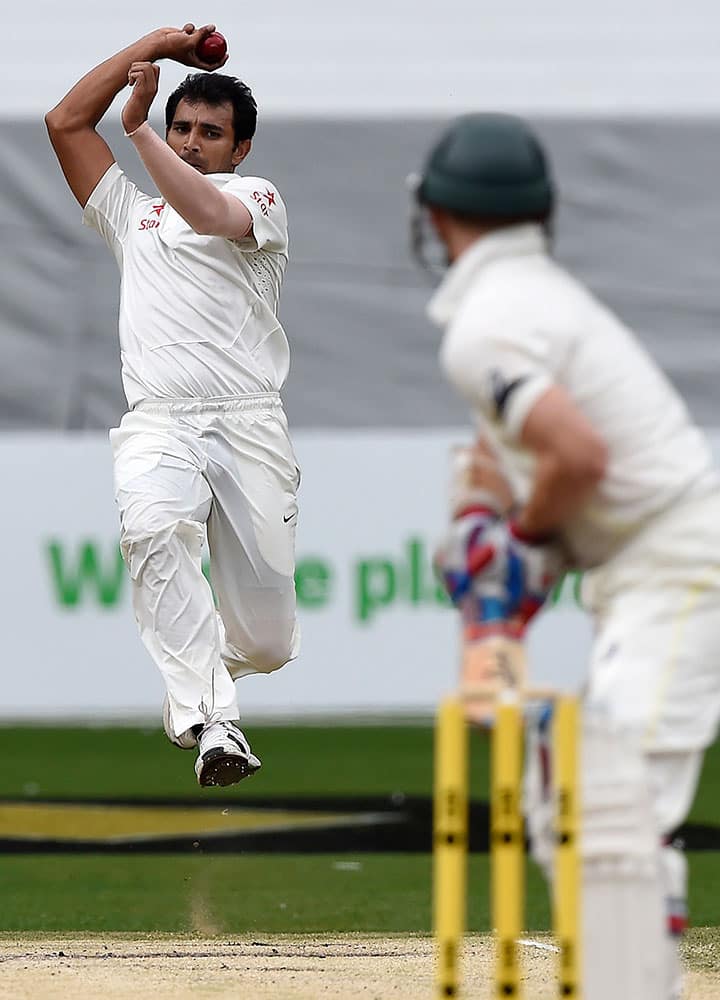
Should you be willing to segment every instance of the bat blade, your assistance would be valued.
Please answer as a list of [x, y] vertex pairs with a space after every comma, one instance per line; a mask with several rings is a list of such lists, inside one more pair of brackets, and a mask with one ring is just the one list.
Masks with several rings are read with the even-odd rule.
[[527, 663], [525, 647], [521, 640], [501, 633], [496, 633], [482, 638], [464, 639], [463, 643], [461, 663], [460, 692], [465, 704], [466, 716], [474, 724], [486, 726], [492, 724], [496, 707], [502, 696], [512, 692], [521, 699], [527, 687]]

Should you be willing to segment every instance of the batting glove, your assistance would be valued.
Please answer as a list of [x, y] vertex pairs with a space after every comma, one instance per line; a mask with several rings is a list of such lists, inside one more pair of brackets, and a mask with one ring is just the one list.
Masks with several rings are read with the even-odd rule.
[[489, 508], [479, 506], [466, 509], [452, 521], [445, 537], [436, 550], [434, 557], [434, 566], [437, 574], [441, 579], [452, 602], [458, 607], [472, 593], [474, 576], [484, 567], [487, 560], [487, 546], [484, 538], [485, 534], [498, 520], [497, 514]]
[[514, 521], [497, 517], [493, 512], [479, 508], [466, 512], [453, 522], [445, 539], [436, 552], [435, 566], [454, 605], [461, 610], [466, 627], [496, 622], [512, 622], [518, 632], [522, 632], [534, 615], [539, 611], [564, 569], [560, 549], [549, 539], [537, 539], [522, 532]]

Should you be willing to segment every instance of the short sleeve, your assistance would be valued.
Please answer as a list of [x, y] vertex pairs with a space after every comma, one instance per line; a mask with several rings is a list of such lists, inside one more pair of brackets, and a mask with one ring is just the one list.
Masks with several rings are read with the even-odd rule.
[[100, 234], [111, 249], [115, 252], [125, 239], [128, 229], [129, 221], [136, 203], [141, 199], [146, 197], [126, 176], [117, 163], [113, 163], [100, 180], [88, 199], [83, 212], [83, 224], [94, 229]]
[[231, 194], [239, 199], [251, 214], [253, 222], [252, 233], [243, 239], [233, 241], [241, 250], [252, 251], [263, 249], [267, 251], [286, 254], [288, 249], [288, 235], [286, 207], [276, 187], [270, 182], [262, 178], [234, 176], [222, 189], [224, 193]]
[[498, 427], [503, 437], [512, 441], [518, 441], [528, 414], [538, 400], [554, 383], [551, 346], [541, 332], [532, 329], [498, 332], [487, 332], [472, 326], [468, 317], [450, 330], [441, 350], [441, 363], [450, 381], [489, 424]]

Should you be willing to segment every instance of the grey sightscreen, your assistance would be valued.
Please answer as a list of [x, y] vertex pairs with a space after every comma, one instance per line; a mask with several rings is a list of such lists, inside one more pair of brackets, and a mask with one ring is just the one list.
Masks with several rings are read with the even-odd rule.
[[[436, 360], [439, 333], [424, 317], [430, 287], [409, 258], [407, 174], [417, 167], [444, 122], [436, 120], [270, 120], [262, 123], [246, 171], [273, 179], [289, 206], [292, 254], [282, 299], [281, 316], [292, 346], [292, 371], [283, 395], [295, 427], [435, 426], [463, 424], [466, 413], [439, 376]], [[696, 118], [603, 120], [558, 118], [533, 121], [552, 158], [561, 195], [556, 227], [556, 255], [632, 325], [690, 403], [694, 415], [704, 424], [720, 424], [715, 385], [719, 369], [720, 282], [720, 199], [716, 196], [720, 142], [720, 121]], [[0, 428], [103, 428], [116, 424], [124, 409], [117, 344], [118, 275], [114, 261], [98, 237], [80, 224], [80, 211], [64, 183], [40, 121], [0, 121]], [[112, 122], [102, 129], [123, 168], [147, 191], [155, 190], [118, 125]]]

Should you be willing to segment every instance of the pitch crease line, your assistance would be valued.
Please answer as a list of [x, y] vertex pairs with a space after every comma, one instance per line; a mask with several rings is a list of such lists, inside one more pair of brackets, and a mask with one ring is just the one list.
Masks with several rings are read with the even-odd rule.
[[518, 939], [517, 944], [536, 949], [556, 953], [560, 953], [560, 948], [554, 945], [529, 939]]

